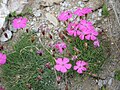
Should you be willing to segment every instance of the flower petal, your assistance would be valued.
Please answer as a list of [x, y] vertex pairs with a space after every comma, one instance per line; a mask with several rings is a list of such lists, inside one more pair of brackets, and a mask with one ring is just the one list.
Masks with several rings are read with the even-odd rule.
[[84, 73], [83, 72], [81, 68], [80, 68], [76, 71], [80, 74]]
[[79, 38], [82, 40], [84, 40], [84, 35], [80, 35]]
[[55, 65], [54, 68], [58, 71], [62, 70], [61, 69], [61, 65]]
[[63, 58], [63, 63], [66, 64], [70, 61], [69, 60], [68, 58]]
[[65, 66], [68, 70], [69, 69], [73, 66], [70, 64], [65, 64]]
[[63, 73], [67, 72], [67, 69], [63, 66], [62, 65], [60, 71]]
[[92, 39], [93, 41], [97, 39], [93, 34], [91, 37], [91, 41]]
[[88, 33], [88, 35], [84, 37], [88, 40], [90, 40], [90, 36], [91, 37]]
[[88, 69], [84, 67], [80, 68], [84, 71], [86, 71]]
[[62, 58], [57, 58], [56, 63], [57, 64], [62, 64], [63, 60], [62, 62]]
[[76, 66], [73, 66], [75, 67], [72, 69], [76, 70], [80, 67]]

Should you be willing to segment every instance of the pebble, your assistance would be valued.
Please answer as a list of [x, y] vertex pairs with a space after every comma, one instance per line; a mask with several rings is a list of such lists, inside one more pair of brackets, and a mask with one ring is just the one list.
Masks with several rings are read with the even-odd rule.
[[[7, 31], [3, 32], [0, 38], [1, 43], [2, 42], [5, 42], [9, 40], [10, 38], [11, 40], [12, 35], [13, 35], [11, 31], [9, 30], [5, 30]], [[5, 35], [6, 33], [7, 37]]]
[[13, 31], [14, 33], [18, 31], [16, 28], [15, 30], [11, 24], [10, 26], [10, 31]]
[[48, 7], [47, 6], [46, 11], [50, 11], [50, 8]]
[[101, 28], [96, 27], [95, 29], [99, 32], [103, 31], [102, 30]]
[[94, 10], [95, 10], [101, 7], [102, 7], [103, 3], [104, 3], [103, 0], [89, 0], [89, 2], [85, 5], [90, 7]]
[[83, 0], [84, 2], [88, 2], [90, 0]]
[[99, 17], [103, 16], [102, 15], [102, 9], [99, 9], [98, 14]]
[[111, 86], [112, 84], [113, 79], [111, 77], [109, 81], [108, 80], [108, 85]]
[[84, 3], [80, 1], [79, 0], [78, 5], [83, 8], [84, 7], [85, 7]]
[[36, 11], [32, 13], [37, 17], [41, 16], [41, 11], [39, 10]]
[[104, 85], [103, 84], [102, 80], [100, 80], [98, 81], [98, 85], [100, 88]]
[[47, 20], [55, 26], [57, 26], [59, 23], [57, 19], [53, 14], [47, 13], [46, 12], [46, 16], [45, 14]]
[[41, 5], [46, 6], [51, 6], [55, 3], [57, 3], [57, 4], [63, 1], [64, 0], [41, 0], [42, 4], [41, 2]]

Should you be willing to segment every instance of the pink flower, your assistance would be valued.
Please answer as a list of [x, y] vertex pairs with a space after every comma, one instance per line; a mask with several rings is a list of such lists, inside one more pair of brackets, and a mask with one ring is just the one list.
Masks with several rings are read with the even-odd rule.
[[65, 21], [72, 17], [72, 12], [70, 11], [65, 11], [61, 13], [58, 17], [59, 20], [61, 21]]
[[56, 65], [53, 67], [58, 71], [59, 71], [63, 73], [66, 73], [68, 69], [69, 69], [73, 66], [71, 64], [67, 64], [69, 63], [69, 59], [67, 58], [58, 58], [56, 61]]
[[0, 86], [0, 90], [6, 90], [4, 88]]
[[7, 58], [5, 54], [0, 53], [0, 65], [2, 65], [6, 63], [6, 60]]
[[82, 9], [78, 8], [74, 13], [75, 15], [82, 16], [84, 15], [84, 13]]
[[74, 70], [78, 70], [76, 71], [80, 74], [84, 73], [82, 72], [87, 70], [86, 66], [89, 66], [87, 65], [89, 64], [84, 61], [79, 60], [79, 61], [76, 62], [76, 66], [74, 66]]
[[97, 39], [96, 35], [97, 36], [98, 36], [98, 32], [94, 29], [90, 29], [89, 32], [89, 34], [84, 37], [88, 40], [93, 40], [93, 41]]
[[26, 18], [20, 17], [18, 18], [16, 18], [14, 19], [12, 24], [15, 29], [18, 29], [25, 28], [28, 20]]
[[74, 36], [75, 37], [80, 34], [80, 27], [78, 23], [70, 23], [67, 28], [67, 31], [70, 36]]
[[73, 13], [76, 15], [80, 16], [84, 16], [84, 15], [92, 12], [92, 9], [90, 8], [82, 8], [84, 9], [79, 8]]
[[86, 26], [87, 30], [89, 28], [93, 28], [92, 23], [86, 20], [81, 20], [80, 23], [82, 25], [81, 28], [85, 29]]
[[93, 43], [95, 47], [99, 47], [100, 45], [100, 44], [99, 40], [95, 40], [97, 41], [93, 41], [95, 42]]
[[80, 39], [83, 40], [84, 40], [86, 34], [87, 35], [89, 33], [87, 29], [82, 25], [80, 26], [81, 30], [79, 36]]
[[64, 49], [67, 48], [66, 44], [63, 42], [60, 43], [59, 41], [56, 45], [55, 43], [55, 48], [58, 49], [61, 54], [62, 54]]
[[91, 8], [83, 8], [82, 10], [84, 14], [88, 14], [92, 12], [93, 9]]

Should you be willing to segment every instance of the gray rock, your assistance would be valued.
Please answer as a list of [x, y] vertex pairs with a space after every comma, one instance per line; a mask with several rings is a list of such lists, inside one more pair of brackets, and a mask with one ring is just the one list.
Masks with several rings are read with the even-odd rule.
[[46, 16], [45, 14], [47, 20], [55, 26], [57, 26], [59, 23], [57, 19], [53, 14], [47, 13], [46, 12]]
[[[5, 30], [7, 31], [3, 32], [0, 38], [1, 43], [2, 42], [5, 42], [9, 40], [10, 38], [11, 40], [12, 35], [13, 35], [11, 31], [9, 30]], [[7, 34], [7, 38], [6, 36]], [[5, 34], [6, 34], [6, 35], [5, 36]]]
[[98, 81], [98, 86], [101, 88], [103, 85], [103, 81], [101, 80]]
[[21, 13], [27, 3], [28, 3], [27, 0], [9, 0], [8, 3], [8, 8], [10, 12], [12, 12], [16, 11], [16, 13]]
[[101, 6], [102, 8], [103, 2], [104, 4], [103, 0], [89, 0], [89, 2], [85, 5], [88, 7], [90, 7], [94, 10], [96, 10], [100, 8]]
[[111, 86], [112, 84], [113, 78], [110, 78], [108, 82], [108, 85]]
[[46, 6], [50, 6], [54, 4], [54, 3], [58, 3], [57, 4], [65, 0], [41, 0], [41, 5]]
[[41, 10], [37, 10], [32, 13], [37, 17], [41, 16], [42, 14], [41, 15]]
[[84, 2], [88, 2], [90, 0], [83, 0]]

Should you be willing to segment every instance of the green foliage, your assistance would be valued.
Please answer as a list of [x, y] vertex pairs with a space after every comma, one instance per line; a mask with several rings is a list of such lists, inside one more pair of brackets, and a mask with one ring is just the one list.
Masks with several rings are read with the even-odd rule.
[[[39, 49], [44, 51], [43, 55], [41, 56], [36, 54], [37, 49], [35, 45], [35, 41], [33, 44], [31, 41], [31, 34], [26, 35], [25, 33], [21, 38], [21, 40], [16, 44], [14, 48], [15, 52], [11, 54], [7, 55], [7, 62], [2, 68], [3, 74], [1, 76], [3, 79], [4, 84], [6, 88], [6, 90], [29, 90], [29, 88], [33, 88], [33, 90], [56, 90], [55, 83], [55, 77], [54, 70], [46, 68], [45, 65], [48, 62], [53, 60], [51, 56], [48, 52], [44, 50], [42, 46], [39, 43]], [[44, 71], [42, 74], [41, 70]], [[52, 68], [52, 65], [51, 66]]]
[[105, 17], [109, 16], [109, 12], [106, 4], [104, 4], [102, 8], [102, 15], [106, 16]]
[[120, 81], [120, 70], [116, 70], [115, 73], [115, 79]]
[[[107, 59], [106, 60], [107, 56], [105, 52], [105, 47], [102, 46], [104, 46], [102, 42], [100, 42], [100, 47], [95, 48], [92, 41], [85, 40], [81, 40], [77, 37], [78, 38], [74, 38], [70, 37], [70, 41], [72, 41], [66, 45], [68, 45], [68, 48], [71, 54], [73, 55], [77, 55], [78, 57], [77, 61], [78, 60], [83, 60], [87, 62], [88, 62], [89, 66], [88, 69], [89, 67], [88, 72], [90, 72], [96, 74], [101, 70], [101, 67]], [[77, 52], [74, 50], [73, 49], [75, 46], [79, 51]], [[75, 63], [76, 62], [73, 62], [73, 66]]]
[[106, 87], [107, 86], [102, 86], [100, 90], [107, 90]]

